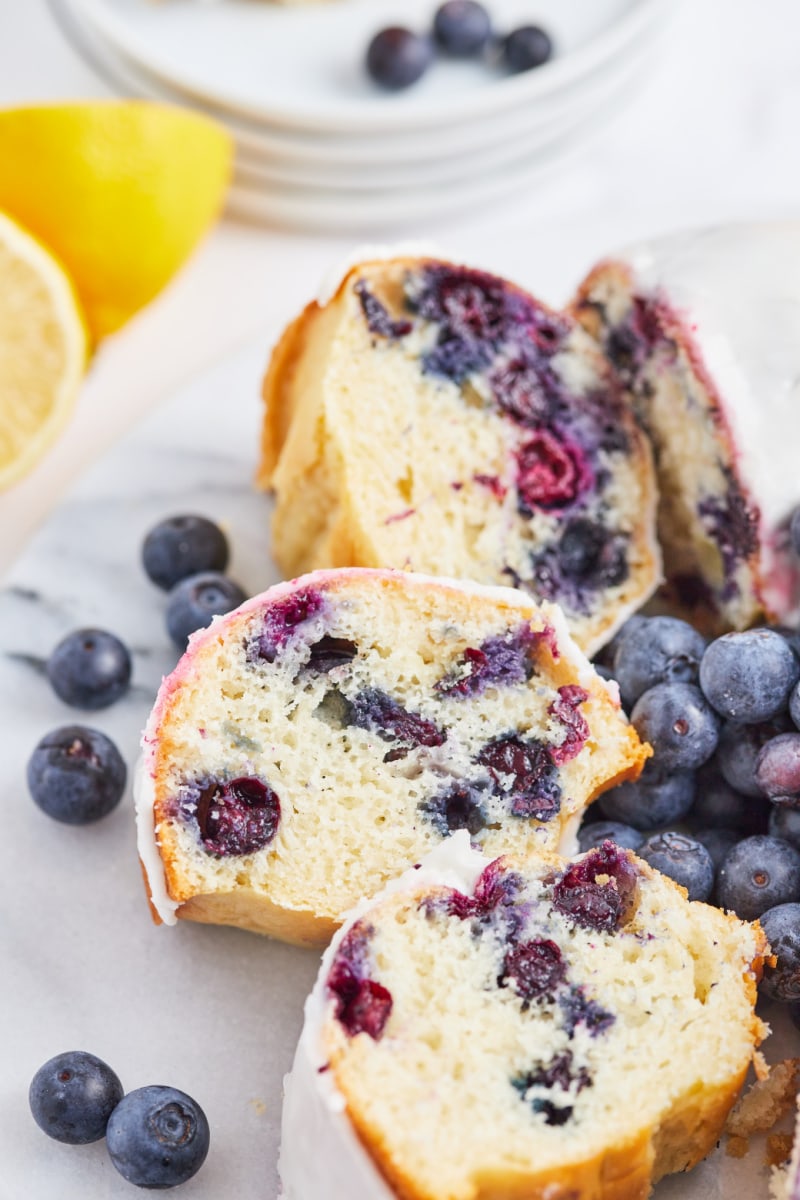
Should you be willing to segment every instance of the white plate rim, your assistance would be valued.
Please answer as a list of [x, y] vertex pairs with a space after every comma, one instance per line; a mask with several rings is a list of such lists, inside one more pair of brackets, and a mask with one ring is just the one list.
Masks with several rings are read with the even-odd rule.
[[196, 100], [202, 100], [225, 113], [232, 113], [288, 130], [335, 133], [375, 133], [428, 131], [438, 125], [456, 124], [481, 116], [496, 115], [547, 96], [560, 87], [576, 85], [593, 66], [618, 59], [641, 30], [646, 29], [663, 13], [674, 8], [675, 0], [634, 0], [632, 7], [586, 45], [561, 58], [557, 58], [535, 71], [499, 79], [491, 90], [482, 91], [472, 102], [462, 97], [442, 99], [426, 114], [387, 109], [376, 110], [351, 101], [346, 116], [332, 114], [321, 109], [303, 114], [279, 105], [263, 107], [230, 97], [195, 79], [177, 77], [171, 64], [152, 54], [152, 48], [131, 32], [116, 12], [108, 8], [105, 0], [72, 0], [73, 5], [93, 28], [103, 31], [107, 40], [150, 73], [167, 82], [171, 88]]

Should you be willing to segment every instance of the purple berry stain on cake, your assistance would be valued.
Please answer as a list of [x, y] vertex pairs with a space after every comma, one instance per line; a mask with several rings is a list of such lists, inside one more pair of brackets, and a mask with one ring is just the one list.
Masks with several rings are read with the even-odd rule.
[[543, 1114], [547, 1124], [558, 1126], [566, 1124], [573, 1115], [573, 1106], [558, 1104], [540, 1093], [544, 1090], [557, 1091], [575, 1096], [587, 1086], [592, 1086], [592, 1079], [587, 1067], [574, 1068], [571, 1050], [565, 1050], [551, 1059], [548, 1063], [539, 1065], [528, 1071], [513, 1078], [512, 1085], [524, 1099], [529, 1101], [534, 1112]]
[[488, 743], [477, 755], [476, 761], [487, 769], [497, 792], [508, 797], [510, 811], [515, 817], [549, 821], [560, 811], [561, 795], [557, 772], [548, 747], [533, 738], [524, 741], [512, 733]]
[[354, 289], [359, 299], [364, 317], [370, 332], [376, 336], [392, 340], [396, 340], [406, 336], [411, 332], [413, 325], [409, 320], [396, 320], [392, 318], [384, 305], [369, 289], [363, 280], [359, 280], [355, 285]]
[[698, 510], [705, 530], [716, 545], [722, 558], [725, 583], [722, 593], [723, 600], [731, 600], [739, 591], [733, 576], [741, 563], [756, 554], [758, 547], [759, 514], [757, 509], [749, 504], [741, 488], [729, 470], [727, 491], [721, 496], [709, 496], [699, 501]]
[[587, 517], [575, 517], [566, 524], [558, 541], [531, 555], [532, 582], [538, 594], [546, 600], [557, 600], [579, 612], [587, 614], [591, 611], [592, 598], [598, 590], [622, 585], [629, 573], [627, 558], [629, 535], [613, 532], [600, 522]]
[[456, 780], [419, 805], [419, 809], [443, 838], [460, 829], [466, 829], [473, 838], [487, 826], [487, 816], [485, 806], [486, 792], [481, 787], [467, 780]]
[[516, 944], [506, 953], [498, 982], [499, 986], [512, 986], [523, 1001], [523, 1010], [527, 1009], [532, 1001], [545, 997], [552, 1000], [556, 989], [566, 978], [566, 966], [559, 948], [553, 941], [546, 939], [534, 939]]
[[615, 1022], [615, 1017], [596, 1001], [588, 997], [580, 986], [573, 986], [559, 995], [559, 1004], [563, 1017], [565, 1031], [571, 1038], [579, 1025], [584, 1027], [593, 1038], [607, 1031]]
[[491, 474], [475, 473], [472, 477], [475, 483], [485, 488], [501, 503], [504, 499], [508, 490], [497, 475]]
[[326, 674], [337, 668], [348, 664], [356, 657], [358, 650], [357, 644], [348, 639], [325, 635], [310, 646], [309, 659], [305, 665], [306, 669], [318, 674]]
[[532, 676], [531, 649], [537, 636], [526, 623], [517, 628], [487, 639], [478, 647], [470, 647], [465, 650], [456, 667], [434, 685], [435, 691], [446, 696], [463, 697], [479, 695], [489, 687], [510, 686], [527, 681]]
[[248, 651], [248, 658], [252, 661], [263, 660], [272, 664], [289, 641], [297, 635], [300, 626], [321, 615], [326, 605], [326, 600], [322, 592], [314, 588], [301, 588], [272, 603], [264, 612], [261, 631], [254, 637]]
[[382, 740], [397, 743], [386, 755], [383, 761], [390, 762], [405, 757], [410, 751], [419, 747], [438, 747], [446, 741], [447, 733], [439, 728], [435, 723], [407, 710], [391, 696], [377, 688], [368, 688], [358, 693], [349, 703], [349, 724], [375, 732]]
[[581, 751], [590, 734], [587, 722], [578, 707], [589, 698], [589, 692], [577, 685], [566, 685], [558, 688], [558, 696], [548, 708], [548, 713], [559, 721], [565, 730], [564, 737], [560, 744], [551, 746], [550, 753], [553, 761], [557, 766], [561, 766], [575, 758]]
[[635, 910], [638, 897], [638, 876], [626, 853], [608, 839], [578, 862], [571, 864], [553, 886], [553, 907], [570, 921], [587, 929], [608, 933], [615, 932], [630, 919]]
[[[656, 347], [660, 346], [674, 353], [674, 342], [665, 331], [665, 326], [672, 323], [665, 306], [658, 302], [635, 296], [625, 320], [607, 333], [605, 340], [605, 352], [625, 384], [637, 391], [637, 374], [646, 363], [650, 355]], [[601, 310], [601, 315], [605, 321], [605, 314]]]
[[584, 453], [575, 441], [552, 429], [541, 428], [526, 435], [516, 453], [517, 465], [516, 483], [519, 511], [528, 517], [537, 511], [564, 510], [579, 501], [593, 486], [593, 477]]
[[241, 856], [255, 853], [269, 844], [276, 834], [280, 820], [280, 802], [275, 792], [259, 778], [247, 776], [225, 781], [214, 780], [197, 782], [185, 789], [180, 801], [180, 814], [184, 820], [193, 818], [197, 823], [203, 848], [209, 853], [220, 856]]
[[514, 912], [524, 888], [524, 883], [520, 875], [508, 869], [504, 858], [500, 857], [487, 865], [481, 873], [470, 896], [453, 889], [446, 891], [446, 912], [463, 920], [476, 919], [480, 922], [487, 922], [499, 914], [508, 919], [502, 922], [515, 928], [521, 924], [523, 914]]
[[359, 921], [347, 933], [339, 946], [327, 980], [327, 991], [336, 999], [335, 1009], [336, 1017], [351, 1037], [364, 1032], [376, 1041], [380, 1038], [391, 1013], [393, 1003], [391, 993], [382, 985], [366, 976], [369, 940], [373, 930]]

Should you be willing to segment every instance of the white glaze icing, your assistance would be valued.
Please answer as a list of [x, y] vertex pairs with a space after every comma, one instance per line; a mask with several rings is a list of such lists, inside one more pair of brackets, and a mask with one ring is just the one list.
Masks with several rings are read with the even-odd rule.
[[133, 786], [136, 820], [138, 854], [144, 870], [153, 907], [164, 924], [173, 925], [177, 923], [176, 914], [179, 904], [168, 896], [165, 874], [157, 843], [157, 834], [154, 824], [154, 799], [155, 793], [152, 778], [143, 753], [139, 758], [134, 770]]
[[800, 498], [795, 431], [800, 401], [800, 221], [726, 226], [679, 234], [636, 247], [620, 258], [631, 266], [640, 292], [662, 295], [685, 322], [720, 397], [735, 440], [740, 477], [760, 509], [765, 533], [781, 521]]
[[285, 1078], [281, 1146], [279, 1168], [283, 1189], [283, 1200], [375, 1200], [395, 1200], [395, 1196], [360, 1143], [345, 1112], [345, 1101], [335, 1086], [329, 1071], [319, 1070], [327, 1065], [319, 1034], [331, 1005], [324, 988], [334, 956], [345, 933], [367, 910], [387, 896], [402, 891], [441, 885], [472, 895], [479, 874], [491, 860], [472, 849], [467, 831], [458, 831], [430, 853], [419, 866], [403, 873], [372, 900], [362, 900], [355, 906], [323, 956], [319, 976], [304, 1008], [304, 1025], [291, 1073]]

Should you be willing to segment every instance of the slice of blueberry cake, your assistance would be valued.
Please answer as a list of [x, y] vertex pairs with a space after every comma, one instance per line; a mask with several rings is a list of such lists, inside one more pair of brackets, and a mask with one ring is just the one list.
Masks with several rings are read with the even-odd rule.
[[800, 393], [800, 223], [722, 227], [664, 238], [599, 264], [582, 284], [573, 307], [577, 316], [598, 340], [616, 369], [653, 444], [660, 495], [658, 530], [665, 560], [666, 602], [713, 634], [747, 627], [767, 612], [785, 619], [796, 609], [800, 598], [799, 560], [790, 551], [787, 519], [800, 497], [794, 437]]
[[575, 828], [588, 801], [618, 780], [637, 776], [648, 752], [621, 714], [614, 687], [600, 679], [571, 640], [557, 608], [537, 605], [513, 589], [490, 589], [392, 572], [352, 569], [321, 572], [276, 587], [195, 635], [173, 674], [164, 681], [146, 731], [137, 791], [140, 850], [155, 911], [164, 922], [180, 917], [246, 927], [299, 943], [324, 944], [349, 908], [460, 828], [491, 855], [510, 850], [554, 850]]
[[266, 408], [259, 482], [275, 490], [274, 552], [285, 573], [341, 565], [392, 567], [518, 587], [538, 598], [560, 603], [577, 642], [590, 654], [650, 595], [660, 579], [660, 555], [654, 540], [655, 489], [649, 448], [602, 356], [578, 324], [498, 277], [433, 258], [401, 257], [352, 266], [332, 295], [310, 305], [286, 331], [273, 354], [264, 385]]
[[[542, 1200], [644, 1200], [660, 1176], [689, 1169], [713, 1148], [745, 1077], [755, 1047], [767, 1030], [753, 1013], [765, 942], [759, 927], [686, 899], [683, 889], [609, 841], [576, 860], [505, 856], [491, 862], [473, 851], [461, 833], [370, 903], [358, 906], [324, 957], [285, 1094], [280, 1168], [285, 1200], [393, 1200], [477, 1200], [491, 1197]], [[307, 1153], [310, 1130], [316, 1152]]]

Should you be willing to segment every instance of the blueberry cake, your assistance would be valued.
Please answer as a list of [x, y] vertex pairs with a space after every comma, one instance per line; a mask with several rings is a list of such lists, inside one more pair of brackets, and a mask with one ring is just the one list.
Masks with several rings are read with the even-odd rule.
[[616, 369], [653, 444], [659, 490], [658, 533], [665, 559], [666, 603], [713, 634], [747, 627], [767, 613], [786, 620], [797, 607], [800, 590], [797, 557], [789, 553], [788, 516], [800, 497], [793, 435], [800, 396], [800, 224], [731, 226], [675, 236], [651, 243], [597, 266], [580, 287], [573, 311], [599, 342]]
[[286, 1200], [489, 1200], [644, 1200], [660, 1176], [689, 1169], [713, 1148], [766, 1028], [754, 1015], [757, 982], [766, 945], [761, 929], [703, 904], [687, 902], [684, 890], [608, 840], [579, 859], [505, 856], [492, 861], [473, 851], [460, 833], [371, 902], [358, 906], [325, 954], [315, 990], [306, 1003], [304, 1029], [285, 1091], [280, 1171]]
[[517, 587], [539, 599], [560, 603], [576, 642], [590, 654], [651, 594], [660, 579], [660, 555], [654, 539], [656, 498], [650, 451], [612, 374], [592, 341], [572, 318], [548, 309], [514, 285], [492, 275], [432, 258], [407, 256], [367, 262], [351, 267], [332, 295], [310, 305], [285, 331], [274, 351], [263, 388], [266, 406], [259, 483], [276, 492], [273, 553], [287, 575], [320, 567], [351, 565], [398, 568]]
[[510, 589], [490, 589], [393, 572], [352, 569], [320, 572], [271, 589], [192, 637], [187, 652], [162, 686], [146, 731], [137, 787], [140, 850], [156, 915], [171, 923], [178, 917], [245, 927], [304, 944], [325, 944], [348, 909], [460, 828], [489, 853], [554, 849], [576, 829], [588, 800], [621, 779], [637, 776], [648, 752], [621, 714], [614, 687], [600, 679], [569, 637], [560, 612]]

